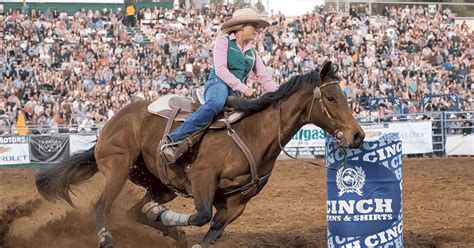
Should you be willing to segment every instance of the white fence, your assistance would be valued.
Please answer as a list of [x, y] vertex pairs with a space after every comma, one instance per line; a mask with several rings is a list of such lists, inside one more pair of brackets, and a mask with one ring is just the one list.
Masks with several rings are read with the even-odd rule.
[[[402, 140], [403, 154], [411, 156], [425, 155], [444, 156], [470, 156], [474, 155], [474, 112], [437, 112], [435, 113], [423, 113], [360, 119], [359, 121], [368, 135], [384, 133], [397, 132]], [[5, 134], [0, 136], [0, 165], [8, 165], [25, 164], [39, 160], [36, 156], [46, 156], [50, 153], [63, 159], [77, 152], [88, 149], [93, 146], [101, 127], [93, 127], [80, 131], [84, 133], [71, 133], [43, 132], [39, 135], [31, 134], [27, 135]], [[306, 125], [296, 133], [285, 148], [292, 156], [310, 158], [323, 156], [325, 152], [326, 133], [321, 129], [313, 125]], [[40, 130], [59, 130], [70, 131], [70, 127], [60, 127], [56, 129], [50, 129], [40, 126]], [[75, 128], [71, 130], [79, 130]]]

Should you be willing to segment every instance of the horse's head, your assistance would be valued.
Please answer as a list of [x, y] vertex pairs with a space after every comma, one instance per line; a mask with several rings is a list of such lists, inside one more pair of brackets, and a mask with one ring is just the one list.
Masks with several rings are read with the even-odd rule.
[[365, 136], [364, 132], [353, 116], [345, 96], [339, 84], [340, 78], [338, 74], [338, 67], [333, 65], [331, 62], [326, 62], [323, 66], [319, 74], [320, 76], [320, 83], [313, 89], [311, 102], [309, 108], [308, 122], [313, 123], [324, 129], [327, 132], [336, 137], [343, 147], [356, 148], [360, 146]]

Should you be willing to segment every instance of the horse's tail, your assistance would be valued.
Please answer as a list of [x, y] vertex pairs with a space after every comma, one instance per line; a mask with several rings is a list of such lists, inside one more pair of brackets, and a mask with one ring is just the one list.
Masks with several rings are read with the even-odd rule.
[[81, 153], [76, 154], [66, 161], [59, 165], [48, 169], [40, 169], [35, 176], [35, 183], [40, 194], [46, 199], [50, 201], [59, 200], [64, 200], [72, 206], [75, 207], [70, 197], [69, 193], [72, 193], [71, 185], [77, 185], [92, 177], [98, 170], [94, 154], [95, 144], [92, 148]]

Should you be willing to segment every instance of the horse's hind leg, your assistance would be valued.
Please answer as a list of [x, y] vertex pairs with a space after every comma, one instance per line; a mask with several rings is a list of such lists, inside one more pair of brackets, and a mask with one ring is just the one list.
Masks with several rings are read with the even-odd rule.
[[112, 204], [121, 191], [127, 179], [130, 163], [125, 162], [130, 160], [125, 156], [116, 155], [118, 156], [111, 156], [104, 158], [98, 160], [98, 166], [100, 171], [102, 172], [106, 179], [105, 188], [99, 199], [96, 203], [93, 210], [98, 231], [99, 245], [101, 247], [113, 247], [113, 238], [107, 227], [107, 216], [111, 209]]
[[248, 201], [248, 199], [241, 199], [237, 194], [237, 197], [230, 197], [222, 201], [216, 201], [215, 206], [217, 211], [212, 220], [211, 226], [209, 230], [203, 238], [202, 245], [209, 245], [214, 243], [222, 234], [226, 226], [231, 223], [241, 215], [245, 208]]

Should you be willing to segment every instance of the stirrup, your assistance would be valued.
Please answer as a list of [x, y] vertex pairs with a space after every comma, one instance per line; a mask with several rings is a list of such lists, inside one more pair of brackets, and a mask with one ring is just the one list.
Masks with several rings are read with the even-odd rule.
[[[162, 145], [160, 149], [160, 154], [167, 162], [168, 163], [174, 163], [178, 160], [179, 156], [178, 157], [177, 150], [179, 148], [175, 147], [180, 143], [167, 143], [163, 145]], [[165, 153], [165, 149], [171, 149], [173, 152], [173, 159], [170, 159], [167, 155], [167, 153]]]

